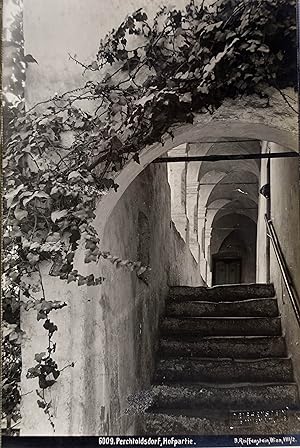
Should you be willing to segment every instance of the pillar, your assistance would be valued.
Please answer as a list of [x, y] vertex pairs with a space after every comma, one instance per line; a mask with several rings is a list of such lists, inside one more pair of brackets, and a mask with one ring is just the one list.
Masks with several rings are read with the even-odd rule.
[[200, 246], [198, 240], [198, 218], [197, 214], [198, 208], [198, 200], [199, 182], [191, 182], [187, 185], [186, 194], [186, 201], [187, 217], [189, 221], [189, 243], [190, 249], [193, 255], [198, 263], [200, 256]]
[[[186, 211], [186, 176], [187, 162], [172, 162], [168, 164], [168, 178], [171, 190], [171, 217], [177, 229], [184, 241], [188, 243], [189, 233], [189, 222]], [[187, 155], [187, 145], [185, 144], [177, 147], [168, 152], [168, 157], [178, 157]]]

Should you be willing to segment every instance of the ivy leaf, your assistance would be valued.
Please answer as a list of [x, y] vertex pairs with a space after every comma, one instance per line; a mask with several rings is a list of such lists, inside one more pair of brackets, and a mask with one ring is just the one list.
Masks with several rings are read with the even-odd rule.
[[45, 376], [41, 375], [39, 377], [39, 386], [41, 389], [45, 389], [52, 386], [57, 381], [53, 380], [47, 380]]
[[52, 322], [48, 319], [47, 319], [44, 324], [43, 327], [47, 330], [48, 330], [50, 338], [52, 336], [54, 332], [58, 330], [58, 327]]
[[29, 310], [34, 308], [36, 303], [32, 300], [29, 300], [23, 303], [22, 304], [23, 309], [27, 311], [29, 311]]
[[68, 180], [72, 180], [77, 179], [82, 177], [80, 173], [77, 171], [72, 171], [68, 176]]
[[187, 103], [191, 103], [192, 99], [192, 95], [191, 92], [188, 92], [184, 94], [179, 97], [181, 102]]
[[138, 153], [135, 153], [132, 158], [136, 163], [140, 164], [140, 161]]
[[82, 285], [86, 284], [87, 281], [85, 277], [79, 275], [78, 282], [78, 286], [82, 286]]
[[94, 70], [98, 70], [99, 66], [98, 67], [98, 62], [97, 61], [93, 61], [91, 65], [90, 66], [91, 69]]
[[133, 18], [138, 22], [142, 21], [146, 21], [148, 18], [146, 13], [144, 12], [142, 12], [142, 8], [138, 9], [133, 15]]
[[60, 371], [58, 370], [53, 370], [52, 375], [53, 373], [53, 378], [56, 380], [60, 375]]
[[18, 193], [24, 189], [24, 185], [22, 184], [15, 188], [15, 189], [10, 191], [6, 194], [4, 196], [7, 201], [8, 208], [9, 207], [10, 207], [14, 198], [18, 195]]
[[16, 324], [9, 324], [5, 322], [4, 321], [3, 330], [3, 338], [7, 337], [8, 336], [13, 332], [14, 332], [17, 326]]
[[42, 400], [37, 400], [37, 403], [39, 407], [40, 408], [44, 409], [46, 406], [45, 402], [41, 401]]
[[24, 58], [24, 59], [27, 64], [30, 63], [34, 63], [38, 64], [37, 60], [30, 54], [27, 54]]
[[121, 140], [116, 136], [113, 136], [111, 139], [110, 144], [111, 142], [111, 147], [113, 150], [117, 150], [121, 148], [122, 148], [123, 144]]
[[42, 191], [41, 191], [33, 193], [29, 198], [24, 199], [23, 204], [25, 205], [31, 201], [32, 199], [37, 198], [44, 199], [48, 199], [50, 196], [46, 193]]
[[38, 254], [35, 254], [29, 253], [26, 258], [27, 258], [27, 259], [31, 265], [35, 265], [39, 260], [39, 258], [40, 258]]
[[23, 210], [19, 208], [15, 210], [14, 214], [17, 220], [20, 221], [27, 217], [28, 216], [28, 212], [25, 210]]
[[36, 353], [35, 355], [35, 359], [37, 363], [40, 363], [42, 360], [46, 355], [46, 353], [44, 352], [40, 353]]
[[269, 53], [270, 51], [269, 47], [266, 45], [264, 44], [260, 46], [257, 48], [257, 51], [260, 51], [264, 53]]
[[40, 374], [40, 367], [39, 365], [35, 365], [37, 366], [28, 369], [26, 376], [26, 378], [34, 378], [39, 376]]
[[63, 218], [68, 214], [68, 210], [58, 210], [60, 211], [55, 211], [51, 213], [51, 219], [54, 223], [59, 220]]

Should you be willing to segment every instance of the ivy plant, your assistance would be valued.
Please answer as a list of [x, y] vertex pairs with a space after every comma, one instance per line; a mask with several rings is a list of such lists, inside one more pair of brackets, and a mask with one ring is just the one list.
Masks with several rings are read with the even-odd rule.
[[[139, 164], [139, 154], [142, 149], [156, 142], [163, 143], [166, 135], [172, 135], [172, 128], [179, 123], [193, 123], [195, 114], [212, 114], [228, 98], [236, 98], [246, 95], [258, 95], [269, 104], [268, 87], [278, 90], [291, 107], [290, 100], [283, 92], [284, 87], [297, 87], [296, 56], [296, 0], [217, 0], [211, 7], [191, 0], [183, 10], [161, 7], [152, 21], [142, 8], [127, 16], [123, 22], [100, 41], [98, 52], [89, 64], [84, 64], [71, 54], [70, 60], [81, 66], [84, 74], [90, 74], [85, 84], [71, 91], [59, 93], [26, 111], [21, 103], [15, 110], [8, 128], [3, 165], [5, 171], [4, 188], [4, 207], [5, 231], [3, 239], [5, 252], [3, 267], [5, 277], [5, 308], [18, 314], [20, 308], [35, 310], [49, 336], [49, 347], [35, 356], [35, 364], [28, 372], [28, 378], [38, 378], [38, 405], [47, 414], [52, 425], [51, 405], [45, 402], [43, 391], [58, 380], [61, 370], [55, 360], [56, 347], [53, 337], [58, 328], [50, 317], [51, 311], [65, 306], [64, 302], [49, 300], [43, 293], [42, 280], [39, 288], [26, 280], [28, 276], [39, 272], [41, 261], [47, 261], [60, 267], [55, 272], [62, 280], [80, 285], [100, 285], [104, 278], [79, 272], [74, 265], [74, 257], [80, 241], [85, 246], [85, 263], [96, 263], [101, 259], [107, 259], [117, 267], [123, 267], [139, 274], [148, 269], [138, 261], [125, 260], [101, 250], [101, 238], [93, 224], [97, 207], [101, 214], [101, 197], [111, 191], [117, 190], [116, 175], [131, 159]], [[32, 55], [26, 55], [23, 64], [37, 63]]]

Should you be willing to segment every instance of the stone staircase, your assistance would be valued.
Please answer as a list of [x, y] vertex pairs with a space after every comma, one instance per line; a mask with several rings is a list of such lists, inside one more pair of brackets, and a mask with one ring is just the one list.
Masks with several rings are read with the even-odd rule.
[[234, 285], [211, 287], [172, 287], [166, 307], [166, 314], [161, 324], [160, 333], [160, 343], [155, 374], [151, 390], [152, 404], [143, 417], [142, 433], [150, 435], [171, 435], [270, 434], [295, 433], [300, 431], [299, 398], [297, 385], [294, 380], [292, 361], [287, 355], [275, 293], [272, 285], [258, 284]]

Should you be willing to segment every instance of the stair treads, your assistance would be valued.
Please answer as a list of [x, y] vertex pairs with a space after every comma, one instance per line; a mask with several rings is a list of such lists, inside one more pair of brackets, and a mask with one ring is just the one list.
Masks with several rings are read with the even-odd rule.
[[189, 417], [185, 416], [186, 410], [178, 410], [178, 413], [159, 413], [159, 411], [148, 413], [143, 416], [142, 433], [152, 435], [202, 435], [211, 436], [209, 435], [231, 434], [270, 435], [300, 433], [300, 424], [299, 413], [275, 411], [269, 412], [266, 416], [259, 419], [254, 418], [248, 423], [240, 424], [233, 419], [230, 414], [223, 411], [220, 415], [216, 416], [205, 409], [201, 417]]
[[225, 316], [248, 317], [274, 317], [278, 316], [278, 309], [277, 300], [272, 298], [265, 298], [261, 299], [247, 299], [243, 301], [225, 302], [194, 301], [184, 302], [168, 302], [166, 308], [166, 316], [172, 316], [185, 317], [189, 316], [200, 317]]
[[284, 382], [289, 383], [294, 381], [292, 364], [291, 359], [287, 358], [255, 359], [256, 360], [226, 359], [213, 359], [181, 358], [168, 358], [166, 359], [160, 359], [157, 363], [154, 380], [155, 382], [164, 384], [177, 382], [182, 383], [187, 382], [228, 383], [228, 378], [232, 382], [268, 382], [279, 383]]
[[191, 357], [198, 357], [221, 358], [227, 357], [238, 358], [249, 358], [286, 357], [286, 345], [283, 337], [204, 337], [194, 336], [187, 340], [183, 340], [180, 338], [160, 339], [160, 355], [166, 357], [182, 356]]
[[190, 385], [178, 386], [162, 385], [152, 386], [151, 393], [153, 400], [152, 409], [161, 408], [167, 409], [178, 408], [196, 409], [199, 407], [210, 409], [258, 409], [263, 408], [267, 409], [296, 408], [299, 406], [299, 402], [298, 389], [296, 383], [287, 384], [229, 385], [224, 386]]
[[237, 284], [235, 285], [229, 285], [209, 287], [199, 287], [179, 286], [171, 287], [170, 290], [169, 300], [184, 301], [196, 300], [213, 301], [233, 301], [237, 300], [239, 301], [254, 298], [268, 298], [276, 296], [273, 284]]
[[204, 318], [200, 317], [192, 318], [173, 318], [169, 317], [164, 319], [161, 325], [161, 331], [163, 335], [184, 334], [194, 334], [206, 336], [240, 336], [244, 335], [263, 336], [279, 336], [281, 333], [281, 325], [280, 318]]

